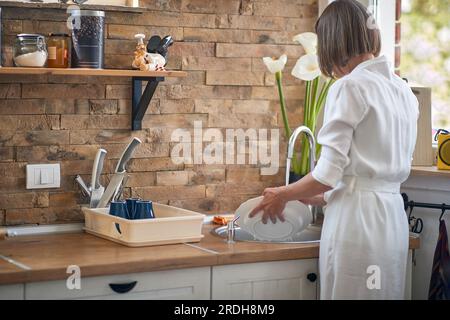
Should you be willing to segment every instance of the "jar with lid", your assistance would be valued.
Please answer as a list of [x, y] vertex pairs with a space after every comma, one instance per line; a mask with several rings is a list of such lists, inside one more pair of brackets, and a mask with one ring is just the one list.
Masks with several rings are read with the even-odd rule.
[[13, 59], [16, 66], [21, 67], [44, 67], [47, 60], [48, 55], [44, 36], [37, 34], [17, 34], [13, 49]]
[[64, 33], [50, 33], [49, 38], [47, 43], [48, 51], [48, 62], [47, 64], [49, 68], [69, 68], [69, 46], [70, 44], [69, 39], [69, 35]]

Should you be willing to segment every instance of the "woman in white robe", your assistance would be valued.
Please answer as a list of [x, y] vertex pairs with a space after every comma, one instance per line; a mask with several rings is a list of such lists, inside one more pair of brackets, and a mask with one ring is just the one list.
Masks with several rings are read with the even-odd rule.
[[301, 180], [286, 187], [270, 188], [263, 191], [264, 199], [251, 213], [255, 215], [262, 211], [265, 223], [270, 218], [274, 224], [277, 217], [283, 221], [282, 212], [287, 201], [299, 200], [309, 204], [325, 204], [325, 214], [320, 245], [319, 265], [320, 269], [320, 295], [322, 299], [403, 299], [404, 295], [408, 249], [408, 223], [400, 193], [400, 185], [409, 176], [417, 129], [418, 103], [407, 83], [393, 73], [386, 58], [379, 55], [381, 45], [378, 30], [368, 28], [365, 22], [369, 17], [365, 8], [355, 0], [337, 0], [327, 7], [315, 26], [319, 41], [318, 48], [319, 61], [323, 73], [338, 79], [331, 87], [326, 101], [323, 126], [318, 135], [318, 141], [322, 146], [322, 152], [315, 169]]

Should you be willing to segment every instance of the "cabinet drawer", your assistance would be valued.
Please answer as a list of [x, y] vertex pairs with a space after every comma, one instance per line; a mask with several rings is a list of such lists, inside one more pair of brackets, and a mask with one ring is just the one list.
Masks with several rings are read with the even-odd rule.
[[[83, 278], [81, 269], [81, 288], [69, 290], [66, 284], [66, 280], [30, 283], [25, 285], [25, 299], [142, 299], [146, 300], [155, 299], [210, 299], [210, 267], [204, 267], [202, 268], [196, 268], [140, 273]], [[127, 291], [123, 293], [119, 293], [116, 291]]]
[[24, 284], [15, 284], [11, 285], [0, 285], [0, 300], [23, 300], [24, 298]]
[[249, 299], [317, 299], [318, 275], [318, 259], [304, 259], [302, 260], [295, 260], [229, 265], [213, 267], [212, 272], [212, 299], [234, 300]]

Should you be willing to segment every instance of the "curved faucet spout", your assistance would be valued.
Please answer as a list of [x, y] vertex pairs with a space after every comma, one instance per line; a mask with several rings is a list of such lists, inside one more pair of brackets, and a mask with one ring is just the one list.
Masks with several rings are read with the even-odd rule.
[[292, 158], [293, 158], [294, 152], [295, 143], [301, 133], [305, 134], [308, 140], [310, 152], [309, 155], [310, 171], [314, 170], [315, 162], [315, 140], [313, 132], [309, 128], [305, 126], [300, 126], [294, 130], [289, 139], [287, 156], [286, 173], [286, 180], [285, 182], [287, 186], [289, 183], [289, 176]]

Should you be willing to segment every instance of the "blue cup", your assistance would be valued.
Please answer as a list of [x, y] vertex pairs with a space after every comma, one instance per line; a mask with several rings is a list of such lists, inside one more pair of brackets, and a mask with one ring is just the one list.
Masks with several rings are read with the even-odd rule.
[[[115, 216], [120, 217], [126, 219], [128, 219], [128, 213], [127, 206], [125, 201], [112, 201], [110, 205], [109, 214]], [[121, 233], [120, 227], [118, 223], [115, 223], [116, 228], [119, 233]]]
[[154, 214], [153, 210], [152, 201], [137, 201], [135, 204], [135, 212], [134, 219], [150, 219], [154, 218]]
[[125, 201], [112, 201], [110, 205], [109, 213], [114, 216], [120, 217], [126, 219], [128, 219], [128, 214], [127, 205]]
[[135, 219], [136, 203], [136, 202], [140, 200], [139, 198], [130, 198], [126, 199], [126, 205], [128, 212], [128, 219]]

